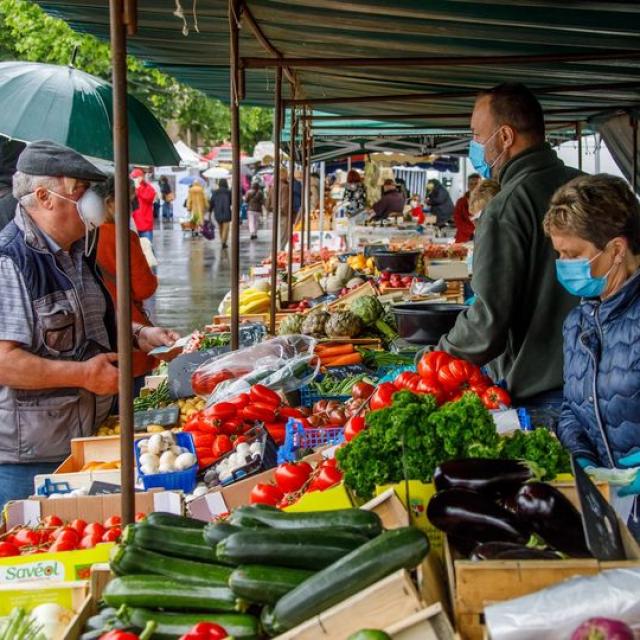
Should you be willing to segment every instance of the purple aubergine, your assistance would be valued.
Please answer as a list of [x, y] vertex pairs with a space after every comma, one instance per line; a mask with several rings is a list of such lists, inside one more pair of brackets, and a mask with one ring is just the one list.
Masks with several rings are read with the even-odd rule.
[[591, 557], [585, 538], [580, 514], [567, 497], [554, 487], [548, 484], [540, 482], [532, 482], [523, 486], [518, 493], [516, 498], [518, 519], [526, 524], [550, 546], [572, 557]]
[[470, 559], [475, 561], [480, 560], [538, 560], [561, 559], [561, 557], [557, 552], [547, 549], [533, 548], [518, 544], [507, 542], [494, 542], [481, 543], [476, 546], [471, 554]]
[[519, 460], [487, 459], [482, 458], [467, 458], [447, 461], [438, 466], [434, 473], [433, 480], [437, 491], [457, 488], [472, 490], [492, 496], [497, 496], [507, 493], [512, 493], [526, 482], [534, 478], [534, 473], [526, 462]]
[[571, 640], [634, 640], [634, 635], [632, 630], [627, 624], [622, 621], [604, 618], [591, 618], [580, 625], [571, 635]]
[[427, 517], [430, 523], [447, 534], [475, 542], [506, 541], [525, 545], [530, 537], [531, 532], [529, 528], [521, 524], [515, 516], [484, 495], [477, 492], [461, 489], [452, 489], [439, 492], [432, 497], [427, 508]]

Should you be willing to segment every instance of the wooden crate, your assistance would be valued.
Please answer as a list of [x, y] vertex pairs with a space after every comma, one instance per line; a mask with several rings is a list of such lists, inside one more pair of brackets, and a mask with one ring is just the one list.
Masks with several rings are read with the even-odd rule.
[[108, 564], [100, 564], [92, 566], [90, 578], [90, 592], [84, 601], [64, 633], [62, 640], [78, 640], [81, 636], [87, 620], [98, 612], [98, 603], [102, 595], [104, 589], [112, 577]]
[[441, 605], [442, 604], [436, 603], [414, 614], [403, 620], [385, 628], [386, 633], [390, 635], [393, 640], [454, 640], [456, 636], [449, 620]]
[[352, 634], [364, 627], [383, 629], [422, 610], [424, 606], [416, 587], [406, 571], [400, 570], [333, 607], [323, 612], [284, 634], [277, 636], [277, 640], [345, 640]]
[[[592, 559], [505, 561], [486, 561], [476, 562], [460, 558], [445, 540], [445, 559], [447, 575], [456, 628], [465, 640], [481, 640], [484, 636], [484, 606], [523, 596], [556, 584], [571, 577], [594, 575], [607, 569], [640, 567], [640, 548], [624, 523], [619, 521], [623, 541], [628, 560], [616, 562], [602, 562]], [[557, 485], [577, 507], [578, 501], [575, 486], [565, 483]], [[607, 485], [600, 485], [600, 491], [606, 495], [608, 491]]]
[[347, 307], [356, 299], [363, 296], [370, 295], [377, 296], [377, 291], [373, 284], [369, 281], [368, 281], [363, 284], [353, 289], [348, 293], [328, 305], [329, 311], [335, 311], [343, 307]]

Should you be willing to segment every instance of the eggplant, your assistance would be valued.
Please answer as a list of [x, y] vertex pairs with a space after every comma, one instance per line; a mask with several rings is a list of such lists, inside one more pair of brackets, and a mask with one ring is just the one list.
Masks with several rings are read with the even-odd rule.
[[531, 468], [525, 461], [481, 458], [465, 458], [445, 462], [437, 467], [434, 473], [433, 480], [437, 491], [452, 489], [466, 489], [475, 491], [495, 497], [507, 493], [513, 493], [525, 483], [535, 477]]
[[522, 525], [514, 515], [498, 505], [486, 496], [477, 492], [461, 489], [451, 489], [439, 492], [432, 497], [427, 508], [427, 517], [431, 524], [449, 535], [477, 542], [505, 541], [525, 545], [529, 539], [532, 531], [526, 526]]
[[556, 488], [548, 484], [540, 482], [532, 482], [523, 486], [516, 495], [517, 516], [520, 521], [527, 524], [550, 546], [572, 557], [593, 557], [588, 549], [583, 530], [582, 521], [580, 514], [570, 501]]
[[494, 542], [481, 543], [475, 547], [471, 555], [470, 559], [475, 561], [480, 560], [536, 560], [561, 559], [560, 554], [553, 550], [528, 547], [523, 545], [507, 542]]

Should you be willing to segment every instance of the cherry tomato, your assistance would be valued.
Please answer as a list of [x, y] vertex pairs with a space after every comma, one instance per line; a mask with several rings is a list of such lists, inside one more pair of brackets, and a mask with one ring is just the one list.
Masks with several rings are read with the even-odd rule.
[[134, 519], [136, 523], [141, 522], [146, 520], [147, 514], [143, 512], [136, 512], [134, 518]]
[[102, 541], [102, 537], [95, 535], [85, 535], [81, 540], [78, 546], [79, 549], [87, 549], [94, 548], [98, 543]]
[[259, 483], [252, 488], [250, 495], [250, 502], [253, 504], [265, 504], [275, 506], [281, 501], [284, 495], [282, 491], [276, 486], [271, 484]]
[[394, 394], [398, 391], [392, 382], [385, 382], [378, 385], [370, 401], [370, 409], [373, 411], [381, 409], [390, 406], [392, 403]]
[[85, 521], [81, 519], [76, 519], [71, 522], [69, 526], [73, 529], [81, 536], [84, 534], [84, 531], [87, 525], [86, 521]]
[[60, 541], [72, 543], [74, 547], [79, 543], [81, 536], [73, 528], [67, 527], [56, 537], [55, 542], [60, 542]]
[[0, 543], [0, 557], [11, 557], [15, 556], [20, 555], [20, 549], [15, 545], [5, 541]]
[[323, 491], [341, 482], [342, 480], [342, 472], [334, 466], [321, 466], [320, 471], [316, 477], [311, 482], [308, 490], [309, 492], [318, 491]]
[[102, 538], [102, 542], [113, 542], [117, 541], [120, 537], [122, 532], [120, 527], [114, 526], [107, 530], [104, 534]]
[[453, 359], [451, 355], [443, 351], [432, 351], [422, 355], [418, 363], [417, 370], [419, 375], [424, 379], [433, 383], [438, 381], [438, 371], [446, 364]]
[[105, 531], [105, 529], [101, 523], [96, 522], [92, 522], [85, 527], [83, 534], [84, 537], [88, 535], [93, 536], [95, 535], [101, 538]]
[[238, 412], [238, 408], [235, 404], [227, 402], [219, 402], [205, 409], [203, 413], [206, 418], [210, 418], [222, 422], [235, 418]]
[[31, 547], [37, 546], [40, 544], [42, 537], [41, 533], [27, 528], [23, 528], [15, 532], [13, 542], [14, 546], [21, 548], [26, 546]]
[[56, 515], [52, 515], [45, 517], [43, 521], [43, 525], [47, 528], [53, 528], [61, 526], [64, 524], [62, 519]]
[[361, 416], [354, 416], [348, 420], [345, 426], [344, 435], [346, 441], [349, 442], [354, 438], [362, 431], [366, 428], [365, 418]]
[[78, 542], [73, 542], [72, 540], [59, 538], [51, 546], [49, 550], [51, 553], [75, 550], [77, 547]]
[[498, 386], [490, 386], [485, 392], [482, 397], [482, 401], [487, 409], [498, 409], [504, 406], [510, 406], [511, 402], [511, 398], [507, 391]]
[[103, 524], [105, 528], [106, 529], [107, 529], [115, 527], [121, 527], [122, 521], [121, 517], [116, 515], [115, 515], [106, 519]]
[[249, 393], [250, 399], [252, 403], [260, 403], [277, 409], [282, 403], [281, 397], [273, 390], [261, 384], [256, 384], [251, 387]]
[[292, 493], [299, 490], [305, 483], [309, 477], [312, 471], [311, 467], [308, 463], [303, 462], [299, 463], [283, 463], [276, 468], [274, 476], [275, 481], [279, 489], [284, 493]]

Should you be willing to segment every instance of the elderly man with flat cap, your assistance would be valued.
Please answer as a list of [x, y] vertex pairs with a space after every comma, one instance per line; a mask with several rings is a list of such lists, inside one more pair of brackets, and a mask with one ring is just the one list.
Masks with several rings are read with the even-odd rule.
[[[107, 177], [82, 156], [69, 148], [47, 141], [37, 141], [27, 146], [18, 159], [16, 172], [13, 178], [13, 194], [18, 202], [15, 217], [0, 233], [0, 423], [0, 508], [8, 500], [32, 495], [34, 476], [52, 472], [69, 453], [71, 438], [91, 435], [109, 413], [118, 387], [114, 305], [101, 281], [91, 247], [98, 227], [105, 221], [104, 202], [90, 186]], [[161, 328], [133, 326], [134, 345], [146, 352], [159, 345], [172, 345], [176, 335]]]

